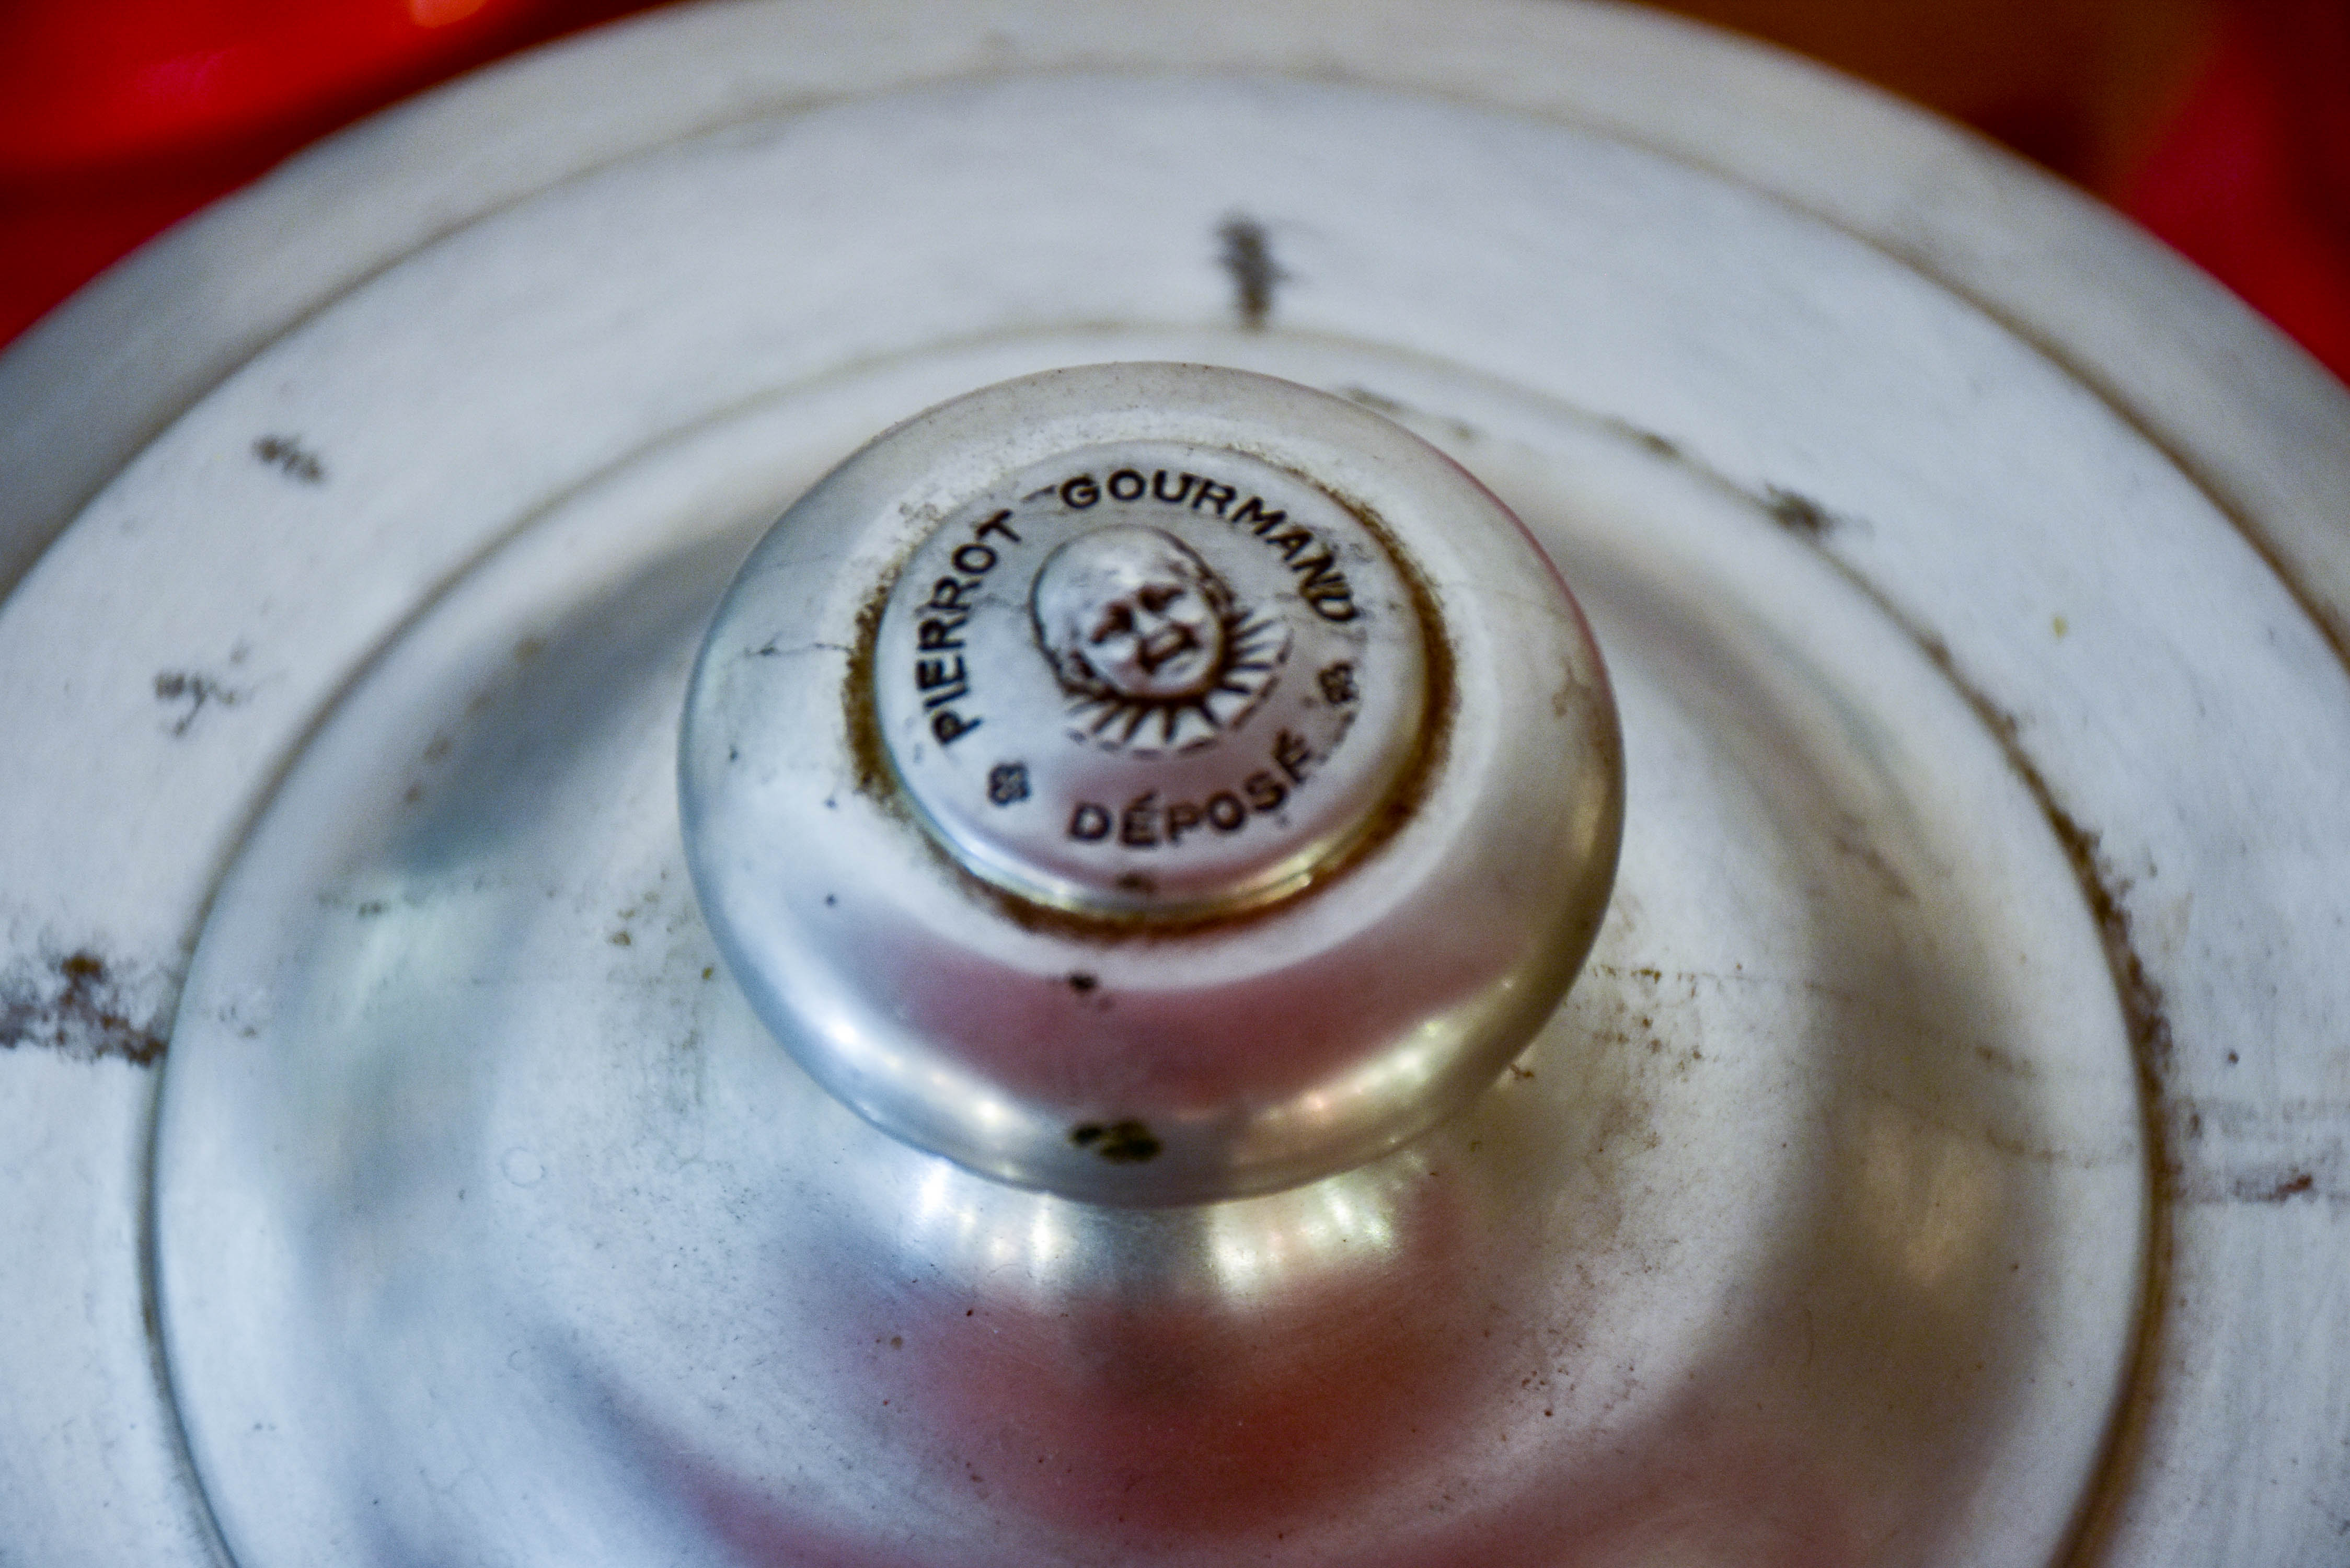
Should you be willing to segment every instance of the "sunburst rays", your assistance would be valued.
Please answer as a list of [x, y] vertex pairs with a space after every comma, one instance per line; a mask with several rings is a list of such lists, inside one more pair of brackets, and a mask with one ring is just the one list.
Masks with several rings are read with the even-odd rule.
[[1239, 722], [1273, 689], [1288, 649], [1287, 626], [1277, 618], [1256, 616], [1239, 607], [1223, 616], [1224, 649], [1222, 663], [1205, 690], [1180, 698], [1136, 698], [1100, 686], [1071, 694], [1071, 735], [1107, 748], [1146, 754], [1186, 751], [1210, 742]]

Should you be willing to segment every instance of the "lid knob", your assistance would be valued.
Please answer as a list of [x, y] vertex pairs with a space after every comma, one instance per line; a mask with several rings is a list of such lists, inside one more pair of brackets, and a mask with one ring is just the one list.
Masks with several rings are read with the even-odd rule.
[[1513, 516], [1465, 472], [1409, 432], [1342, 400], [1243, 371], [1131, 363], [1051, 372], [974, 392], [897, 427], [852, 457], [798, 502], [754, 552], [715, 618], [689, 694], [681, 769], [688, 849], [707, 917], [753, 1006], [816, 1077], [884, 1129], [989, 1174], [1093, 1200], [1166, 1204], [1266, 1190], [1371, 1158], [1439, 1118], [1497, 1074], [1553, 1007], [1589, 947], [1611, 883], [1621, 815], [1621, 755], [1599, 657], [1563, 584]]

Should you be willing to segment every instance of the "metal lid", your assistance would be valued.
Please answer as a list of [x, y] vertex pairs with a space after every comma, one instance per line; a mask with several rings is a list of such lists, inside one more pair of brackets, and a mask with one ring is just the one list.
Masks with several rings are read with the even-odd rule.
[[1230, 369], [1128, 363], [1052, 371], [969, 395], [895, 427], [809, 491], [753, 554], [715, 618], [687, 700], [681, 815], [704, 911], [761, 1015], [818, 1079], [886, 1129], [987, 1173], [1097, 1200], [1168, 1203], [1280, 1187], [1372, 1157], [1455, 1108], [1523, 1047], [1578, 967], [1605, 909], [1623, 815], [1620, 749], [1598, 653], [1555, 572], [1493, 496], [1421, 439], [1342, 398]]
[[[1, 1220], [0, 1381], [0, 1539], [38, 1560], [171, 1568], [824, 1562], [988, 1568], [1097, 1564], [2099, 1563], [2336, 1564], [2345, 1491], [2345, 1127], [2350, 680], [2344, 669], [2350, 402], [2217, 292], [2070, 194], [1883, 99], [1637, 9], [1502, 0], [1369, 0], [1379, 25], [1336, 29], [1314, 0], [1201, 11], [1116, 0], [874, 0], [853, 16], [755, 0], [677, 10], [475, 79], [293, 166], [165, 241], [0, 361], [0, 445], [22, 456], [0, 501], [1, 1129], [10, 1198]], [[714, 604], [775, 516], [879, 429], [961, 391], [1053, 367], [1125, 359], [1222, 363], [1327, 389], [1411, 427], [1493, 487], [1565, 573], [1607, 654], [1630, 781], [1616, 893], [1576, 986], [1484, 1092], [1419, 1138], [1321, 1180], [1231, 1202], [1118, 1209], [994, 1181], [876, 1130], [779, 1050], [691, 898], [678, 813], [678, 714]], [[1193, 937], [1177, 918], [1076, 916], [971, 872], [908, 807], [889, 830], [951, 902], [1097, 929], [1101, 966]], [[1230, 929], [1361, 899], [1403, 836]], [[853, 638], [787, 661], [841, 705]], [[846, 580], [873, 592], [929, 533], [914, 521]], [[1450, 638], [1483, 608], [1442, 600]]]

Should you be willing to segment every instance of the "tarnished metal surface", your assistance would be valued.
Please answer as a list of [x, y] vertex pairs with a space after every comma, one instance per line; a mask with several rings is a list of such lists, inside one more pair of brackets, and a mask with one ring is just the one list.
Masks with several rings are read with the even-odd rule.
[[737, 420], [560, 506], [406, 633], [309, 745], [215, 906], [169, 1072], [158, 1171], [164, 1322], [196, 1452], [241, 1562], [294, 1563], [336, 1542], [365, 1560], [870, 1554], [899, 1562], [1633, 1562], [1700, 1554], [1791, 1564], [2047, 1561], [2075, 1521], [2135, 1339], [2148, 1192], [2128, 1045], [2095, 929], [2059, 845], [1993, 738], [1903, 631], [1768, 515], [1637, 438], [1407, 359], [1269, 343], [1228, 350], [1326, 383], [1340, 370], [1475, 426], [1457, 450], [1499, 480], [1590, 593], [1623, 694], [1635, 794], [1621, 888], [1593, 971], [1535, 1044], [1464, 1117], [1376, 1165], [1271, 1198], [1137, 1216], [1002, 1189], [872, 1132], [789, 1067], [745, 1007], [691, 907], [661, 773], [701, 616], [744, 537], [739, 518], [700, 499], [741, 459], [905, 379], [886, 372]]
[[[1627, 1235], [1709, 1242], [1693, 1337], [1635, 1313], [1640, 1336], [1707, 1349], [1705, 1390], [1798, 1366], [1776, 1311], [1812, 1304], [1797, 1269], [1739, 1296], [1740, 1260], [1877, 1260], [1859, 1278], [1979, 1282], [2002, 1242], [2028, 1240], [2012, 1295], [1944, 1319], [1890, 1288], [1840, 1298], [1765, 1435], [1849, 1426], [1856, 1389], [1895, 1399], [1834, 1469], [1871, 1561], [2051, 1551], [2077, 1507], [2084, 1561], [2327, 1563], [2339, 1554], [2350, 1386], [2332, 1325], [2343, 1315], [2342, 781], [2350, 776], [2350, 693], [2338, 658], [2350, 462], [2340, 390], [2179, 266], [2075, 200], [1960, 140], [1803, 67], [1615, 12], [1505, 5], [1333, 24], [1316, 8], [867, 8], [853, 22], [793, 5], [671, 16], [524, 63], [324, 151], [165, 244], [11, 354], [5, 401], [15, 561], [120, 468], [121, 475], [0, 610], [1, 1159], [11, 1182], [0, 1471], [6, 1550], [29, 1562], [208, 1560], [203, 1507], [147, 1334], [144, 1127], [180, 977], [252, 815], [351, 676], [500, 538], [556, 538], [600, 473], [646, 499], [629, 527], [686, 494], [660, 453], [774, 402], [790, 438], [703, 469], [697, 528], [754, 530], [834, 456], [924, 402], [1049, 364], [1143, 354], [1222, 359], [1421, 410], [1423, 431], [1454, 447], [1588, 581], [1627, 679], [1629, 894], [1571, 1009], [1580, 1063], [1636, 1039], [1675, 983], [1685, 1006], [1656, 1038], [1689, 1064], [1642, 1168], [1603, 1160], [1555, 1189], [1624, 1198]], [[173, 1314], [175, 1372], [254, 1562], [318, 1556], [317, 1471], [221, 1433], [237, 1381], [327, 1400], [303, 1375], [321, 1325], [295, 1322], [281, 1344], [238, 1348], [266, 1320], [191, 1282]], [[1813, 876], [1709, 861], [1642, 837], [1641, 791], [1695, 776], [1760, 781], [1720, 843], [1802, 846]], [[1807, 970], [1823, 951], [1872, 974], [2008, 976], [1924, 1022]], [[1658, 606], [1656, 557], [1610, 545], [1602, 490], [1662, 538], [1695, 529], [1690, 579], [1742, 563], [1713, 588]], [[2144, 1328], [2101, 1480], [2090, 1483], [2105, 1400], [2019, 1390], [2029, 1367], [2115, 1366]], [[1066, 66], [1347, 76], [1349, 88], [1024, 78]], [[747, 1553], [768, 1515], [631, 1470], [644, 1518], [739, 1519]], [[2126, 1046], [2144, 1099], [2137, 1156], [2097, 1134], [2095, 1084]], [[2155, 1203], [2146, 1313], [2114, 1327], [2114, 1273], [2133, 1274], [2135, 1187], [2149, 1155]], [[1774, 915], [1714, 939], [1655, 915], [1714, 887]], [[1661, 1472], [1685, 1511], [1712, 1498], [1727, 1519], [1753, 1465]], [[1793, 625], [1721, 616], [1783, 568], [1795, 602], [1843, 607]], [[130, 462], [157, 427], [292, 322], [390, 267], [268, 351]], [[1812, 1044], [1777, 1093], [1731, 1094], [1711, 1073]], [[1744, 1130], [1794, 1116], [1810, 1165], [1777, 1168]], [[1903, 1423], [1951, 1389], [1955, 1456]], [[995, 83], [858, 108], [893, 84], [983, 77]], [[1527, 1256], [1630, 1256], [1579, 1241], [1566, 1220]], [[255, 1279], [312, 1303], [348, 1272]], [[1930, 757], [1870, 795], [1865, 757]], [[2011, 1357], [1972, 1374], [1949, 1346], [1982, 1343]], [[1039, 1262], [1002, 1287], [1024, 1301], [1056, 1277]], [[276, 1511], [253, 1501], [265, 1459], [288, 1490]], [[1617, 1535], [1627, 1561], [1643, 1494], [1631, 1480]], [[638, 159], [639, 151], [729, 123], [754, 128]], [[1901, 1467], [1939, 1454], [1944, 1478], [1921, 1490]]]

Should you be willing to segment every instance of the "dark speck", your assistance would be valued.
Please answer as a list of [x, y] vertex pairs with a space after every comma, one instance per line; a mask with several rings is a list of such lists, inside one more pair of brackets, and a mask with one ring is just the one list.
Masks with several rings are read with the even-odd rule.
[[1263, 329], [1271, 315], [1277, 286], [1289, 275], [1274, 262], [1264, 226], [1246, 215], [1233, 214], [1216, 231], [1222, 245], [1219, 260], [1232, 282], [1235, 308], [1243, 326], [1252, 330]]
[[209, 703], [233, 708], [244, 699], [245, 693], [198, 672], [184, 670], [160, 671], [153, 677], [153, 693], [159, 701], [169, 703], [186, 702], [186, 708], [171, 725], [170, 733], [176, 737], [184, 736], [201, 711]]
[[289, 477], [305, 483], [318, 484], [325, 482], [326, 470], [317, 457], [303, 448], [296, 436], [265, 435], [255, 441], [252, 450], [255, 457], [264, 463], [277, 468]]
[[1068, 974], [1066, 982], [1072, 991], [1081, 994], [1092, 992], [1098, 985], [1097, 978], [1090, 972], [1077, 971]]
[[1072, 1129], [1071, 1143], [1082, 1149], [1088, 1149], [1111, 1163], [1140, 1163], [1155, 1158], [1163, 1147], [1144, 1123], [1130, 1119], [1108, 1124], [1084, 1123]]
[[1828, 512], [1810, 498], [1797, 493], [1771, 486], [1765, 493], [1766, 504], [1773, 518], [1790, 532], [1812, 538], [1823, 537], [1830, 531], [1835, 521]]

